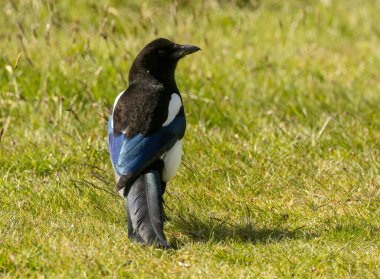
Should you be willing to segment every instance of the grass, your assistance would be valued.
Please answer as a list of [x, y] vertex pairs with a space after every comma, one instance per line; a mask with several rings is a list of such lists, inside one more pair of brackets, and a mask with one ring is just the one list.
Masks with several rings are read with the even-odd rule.
[[[245, 278], [249, 277], [272, 278], [307, 277], [348, 278], [379, 278], [380, 273], [380, 28], [378, 23], [379, 1], [295, 1], [145, 1], [143, 5], [136, 1], [63, 1], [1, 1], [0, 32], [0, 135], [0, 276], [5, 277], [80, 277]], [[178, 174], [167, 188], [166, 211], [170, 219], [164, 228], [174, 250], [163, 251], [130, 243], [127, 238], [124, 201], [114, 193], [114, 180], [106, 143], [106, 121], [116, 94], [125, 89], [128, 70], [134, 57], [145, 44], [158, 36], [200, 46], [202, 51], [181, 61], [177, 71], [177, 80], [186, 108], [188, 127], [184, 143], [184, 158]]]

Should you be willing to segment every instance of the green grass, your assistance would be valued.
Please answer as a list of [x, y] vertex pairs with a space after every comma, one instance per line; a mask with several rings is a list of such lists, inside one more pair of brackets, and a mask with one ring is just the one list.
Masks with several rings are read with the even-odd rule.
[[[336, 277], [380, 278], [380, 27], [378, 20], [380, 5], [378, 1], [341, 0], [293, 1], [148, 1], [141, 5], [138, 1], [63, 1], [16, 0], [0, 2], [0, 131], [0, 277], [83, 277], [242, 278]], [[115, 96], [126, 87], [127, 74], [134, 57], [145, 44], [159, 36], [200, 46], [202, 51], [183, 60], [177, 68], [177, 81], [183, 96], [188, 122], [184, 145], [184, 158], [178, 174], [166, 189], [166, 211], [170, 219], [165, 226], [166, 235], [175, 249], [163, 251], [130, 243], [127, 237], [124, 203], [114, 192], [114, 180], [106, 142], [106, 122]]]

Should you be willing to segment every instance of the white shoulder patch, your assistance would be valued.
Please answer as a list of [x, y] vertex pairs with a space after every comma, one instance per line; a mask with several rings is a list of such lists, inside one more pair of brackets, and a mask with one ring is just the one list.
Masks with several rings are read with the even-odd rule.
[[171, 96], [171, 99], [169, 103], [168, 110], [168, 115], [167, 119], [163, 124], [162, 126], [166, 126], [170, 124], [178, 113], [180, 109], [182, 106], [181, 98], [180, 97], [177, 93], [173, 93]]
[[117, 103], [122, 95], [125, 91], [122, 91], [124, 92], [119, 93], [115, 100], [113, 107], [113, 109], [112, 113], [113, 113], [117, 104]]
[[[114, 112], [114, 111], [117, 104], [117, 103], [122, 95], [125, 91], [124, 91], [120, 93], [119, 93], [114, 102], [112, 113], [112, 117]], [[113, 121], [112, 119], [111, 126], [113, 130]]]

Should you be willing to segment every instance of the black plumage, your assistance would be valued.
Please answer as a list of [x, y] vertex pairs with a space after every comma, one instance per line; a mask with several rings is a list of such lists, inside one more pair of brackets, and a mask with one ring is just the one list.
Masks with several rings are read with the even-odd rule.
[[174, 76], [176, 67], [178, 60], [185, 55], [200, 50], [195, 46], [179, 45], [163, 38], [155, 40], [149, 44], [138, 54], [131, 67], [129, 74], [129, 86], [125, 93], [120, 98], [114, 110], [114, 129], [117, 134], [124, 131], [128, 137], [132, 137], [138, 133], [145, 135], [152, 134], [161, 127], [168, 115], [168, 106], [172, 92], [179, 92]]
[[127, 197], [127, 209], [129, 218], [128, 229], [130, 238], [138, 242], [150, 244], [155, 244], [159, 247], [166, 248], [170, 247], [163, 232], [163, 200], [162, 198], [163, 192], [160, 175], [158, 170], [154, 168], [149, 168], [136, 180], [131, 188]]
[[[169, 166], [165, 165], [167, 153], [178, 151], [174, 147], [184, 136], [186, 123], [182, 100], [174, 76], [178, 60], [186, 55], [200, 50], [197, 46], [176, 44], [166, 39], [161, 38], [153, 41], [143, 48], [134, 61], [129, 72], [129, 86], [116, 101], [110, 118], [108, 130], [109, 136], [109, 146], [111, 158], [117, 179], [117, 190], [123, 189], [123, 193], [127, 198], [128, 235], [131, 240], [148, 244], [155, 244], [160, 247], [169, 248], [163, 230], [163, 201], [162, 197], [166, 184], [163, 174]], [[178, 155], [171, 154], [177, 161], [179, 166]]]

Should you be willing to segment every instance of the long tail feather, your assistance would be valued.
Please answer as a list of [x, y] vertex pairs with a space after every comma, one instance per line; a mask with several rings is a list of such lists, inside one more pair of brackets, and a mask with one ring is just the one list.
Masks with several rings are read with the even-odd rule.
[[127, 207], [127, 212], [128, 230], [128, 238], [133, 241], [136, 242], [140, 243], [144, 243], [144, 241], [137, 232], [135, 233], [133, 229], [133, 225], [132, 222], [131, 217], [128, 206]]
[[158, 171], [154, 169], [150, 169], [143, 174], [134, 182], [129, 191], [127, 197], [128, 227], [128, 236], [133, 240], [139, 242], [143, 242], [151, 245], [155, 244], [160, 247], [165, 248], [170, 248], [163, 231], [163, 205], [161, 179]]

